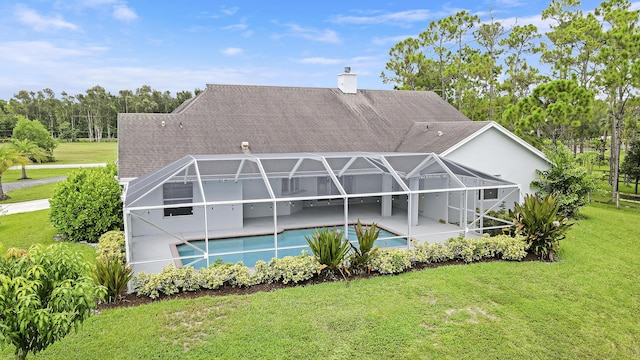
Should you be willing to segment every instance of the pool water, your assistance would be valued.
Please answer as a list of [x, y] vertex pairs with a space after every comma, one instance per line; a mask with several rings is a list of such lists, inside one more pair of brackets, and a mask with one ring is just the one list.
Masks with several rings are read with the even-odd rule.
[[[212, 264], [218, 259], [227, 262], [235, 263], [241, 261], [247, 266], [252, 267], [259, 259], [267, 262], [275, 257], [273, 233], [264, 235], [209, 240], [209, 260]], [[307, 228], [286, 230], [278, 234], [277, 239], [278, 257], [300, 255], [303, 250], [311, 252], [304, 236], [311, 236], [318, 228]], [[401, 238], [397, 235], [380, 228], [380, 233], [375, 245], [383, 247], [407, 246], [407, 238]], [[176, 248], [180, 257], [202, 256], [205, 248], [205, 240], [198, 240], [188, 242], [202, 251], [197, 250], [186, 244], [178, 244]], [[204, 258], [182, 258], [183, 265], [190, 265], [196, 268], [206, 267], [206, 262]], [[350, 225], [348, 236], [351, 242], [357, 245], [355, 230]], [[241, 252], [234, 254], [225, 254], [225, 253]]]

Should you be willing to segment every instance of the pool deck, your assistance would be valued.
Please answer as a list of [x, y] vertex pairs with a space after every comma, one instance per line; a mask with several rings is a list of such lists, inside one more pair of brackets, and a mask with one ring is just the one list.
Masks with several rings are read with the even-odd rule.
[[[350, 206], [348, 222], [352, 224], [359, 220], [364, 224], [376, 223], [379, 227], [401, 236], [408, 236], [414, 239], [414, 243], [429, 242], [444, 242], [447, 238], [455, 237], [465, 231], [456, 225], [443, 223], [422, 216], [418, 217], [418, 224], [409, 229], [407, 212], [401, 209], [394, 208], [391, 216], [381, 216], [379, 207], [364, 205]], [[172, 263], [175, 254], [175, 245], [182, 242], [175, 237], [168, 234], [136, 237], [131, 249], [136, 256], [133, 262], [146, 262], [134, 265], [134, 272], [144, 271], [149, 273], [158, 272], [166, 265]], [[279, 231], [287, 229], [332, 226], [344, 226], [344, 212], [342, 206], [308, 207], [292, 215], [277, 216], [277, 227]], [[271, 233], [275, 230], [273, 217], [263, 217], [245, 219], [243, 228], [219, 230], [213, 230], [208, 232], [209, 239], [257, 235]], [[185, 240], [200, 240], [204, 238], [204, 232], [178, 234]], [[475, 232], [468, 232], [465, 236], [470, 237], [478, 236]], [[153, 260], [161, 260], [156, 262], [147, 262]]]

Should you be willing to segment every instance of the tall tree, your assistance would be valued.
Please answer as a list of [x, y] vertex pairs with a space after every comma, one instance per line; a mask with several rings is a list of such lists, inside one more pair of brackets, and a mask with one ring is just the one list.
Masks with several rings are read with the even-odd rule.
[[579, 85], [574, 80], [557, 80], [541, 85], [535, 88], [532, 95], [520, 101], [505, 112], [505, 116], [512, 116], [517, 128], [516, 133], [535, 145], [541, 146], [544, 139], [550, 139], [555, 146], [559, 140], [566, 140], [570, 138], [569, 129], [579, 126], [581, 119], [591, 117], [594, 98], [594, 93]]
[[640, 181], [640, 138], [631, 143], [630, 148], [621, 166], [621, 172], [630, 178], [634, 180], [635, 184], [635, 194], [638, 194], [638, 185]]
[[477, 43], [485, 50], [482, 56], [485, 60], [477, 70], [484, 70], [484, 80], [488, 86], [488, 101], [489, 109], [488, 120], [493, 120], [494, 116], [494, 111], [496, 92], [497, 78], [501, 71], [501, 66], [497, 64], [498, 58], [504, 51], [500, 46], [500, 40], [505, 34], [505, 29], [500, 23], [495, 21], [492, 14], [490, 23], [483, 23], [474, 33]]
[[421, 50], [422, 44], [418, 39], [412, 38], [408, 38], [394, 45], [389, 52], [390, 59], [385, 66], [385, 70], [389, 73], [382, 72], [380, 76], [385, 84], [391, 83], [396, 84], [396, 88], [401, 89], [414, 90], [418, 90], [417, 84], [421, 69], [424, 65], [425, 57]]
[[634, 95], [640, 85], [640, 43], [639, 10], [631, 10], [631, 3], [627, 0], [610, 0], [601, 4], [595, 11], [596, 15], [601, 17], [606, 25], [603, 37], [603, 44], [597, 57], [598, 62], [602, 69], [598, 74], [596, 80], [607, 100], [611, 117], [611, 149], [610, 168], [612, 191], [613, 197], [618, 190], [619, 174], [623, 127], [629, 101]]
[[541, 36], [538, 32], [536, 25], [529, 24], [522, 26], [518, 25], [513, 27], [506, 37], [501, 39], [500, 45], [505, 47], [507, 54], [505, 61], [506, 68], [505, 79], [501, 87], [506, 93], [509, 103], [514, 104], [519, 100], [524, 98], [530, 95], [532, 87], [542, 82], [543, 78], [538, 69], [528, 64], [527, 58], [542, 51], [543, 47], [538, 40]]

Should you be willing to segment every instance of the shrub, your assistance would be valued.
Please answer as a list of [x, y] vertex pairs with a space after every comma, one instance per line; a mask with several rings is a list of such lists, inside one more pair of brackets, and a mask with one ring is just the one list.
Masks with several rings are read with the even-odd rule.
[[451, 260], [455, 257], [452, 252], [448, 247], [441, 243], [431, 243], [425, 242], [415, 246], [413, 252], [414, 259], [413, 260], [414, 262], [429, 263], [436, 263]]
[[569, 222], [566, 218], [558, 214], [559, 209], [559, 205], [554, 201], [554, 197], [550, 195], [542, 199], [537, 195], [527, 195], [523, 204], [515, 203], [515, 210], [511, 212], [516, 224], [516, 235], [523, 235], [533, 252], [542, 259], [547, 258], [552, 261], [559, 247], [559, 241], [565, 238], [566, 234], [573, 224]]
[[371, 260], [371, 266], [372, 270], [383, 274], [392, 274], [399, 273], [411, 268], [411, 252], [405, 250], [389, 248], [390, 249], [382, 249], [376, 253], [374, 257]]
[[163, 268], [161, 272], [157, 274], [150, 274], [143, 272], [139, 272], [133, 279], [133, 285], [136, 290], [138, 296], [147, 296], [153, 299], [158, 298], [160, 294], [169, 295], [175, 294], [184, 291], [195, 291], [200, 289], [200, 278], [196, 275], [196, 271], [191, 267], [176, 268], [172, 263]]
[[365, 230], [359, 220], [354, 227], [358, 242], [358, 247], [350, 243], [352, 253], [349, 257], [349, 270], [360, 271], [366, 267], [370, 270], [370, 261], [381, 248], [378, 246], [374, 247], [374, 242], [378, 239], [380, 231], [374, 222]]
[[489, 253], [485, 247], [484, 241], [478, 238], [465, 238], [462, 234], [459, 237], [447, 239], [444, 245], [452, 252], [454, 259], [459, 259], [467, 263], [478, 261], [485, 257], [488, 257]]
[[107, 302], [117, 302], [121, 300], [122, 295], [133, 275], [131, 267], [125, 264], [121, 259], [116, 256], [111, 256], [107, 254], [102, 254], [97, 257], [94, 267], [93, 278], [95, 283], [104, 286], [107, 290]]
[[581, 166], [569, 148], [562, 144], [546, 150], [545, 154], [552, 163], [549, 169], [544, 171], [536, 170], [538, 174], [538, 178], [531, 182], [531, 186], [539, 191], [541, 196], [553, 195], [558, 206], [558, 213], [565, 217], [574, 217], [580, 208], [588, 203], [588, 194], [597, 189], [597, 176], [593, 174], [589, 175], [587, 169]]
[[105, 256], [114, 257], [119, 260], [123, 263], [126, 263], [126, 252], [124, 232], [112, 230], [105, 233], [100, 236], [98, 243], [98, 253]]
[[91, 310], [97, 306], [96, 298], [103, 298], [105, 289], [97, 285], [86, 275], [89, 271], [79, 252], [70, 252], [62, 243], [48, 246], [38, 245], [32, 246], [26, 254], [20, 252], [7, 256], [0, 256], [0, 320], [0, 344], [13, 344], [16, 348], [15, 355], [16, 359], [24, 359], [29, 352], [36, 353], [45, 349], [53, 343], [61, 339], [73, 330], [77, 330], [79, 325], [91, 315]]
[[280, 281], [285, 284], [292, 282], [297, 283], [311, 279], [323, 268], [315, 257], [303, 253], [302, 255], [296, 256], [286, 256], [282, 258], [273, 258], [267, 264], [263, 261], [258, 261], [255, 266], [255, 271], [253, 275], [257, 283], [270, 283]]
[[110, 230], [119, 230], [122, 226], [122, 205], [120, 196], [121, 192], [120, 186], [115, 178], [118, 170], [113, 163], [104, 168], [85, 168], [74, 171], [63, 181], [57, 186], [50, 202], [51, 207], [49, 218], [52, 224], [66, 240], [75, 242], [85, 240], [91, 242], [96, 242], [100, 235]]
[[487, 236], [482, 238], [486, 250], [488, 255], [487, 256], [491, 258], [500, 258], [504, 260], [518, 261], [522, 259], [526, 256], [529, 245], [523, 236], [518, 235], [514, 237], [507, 235], [499, 235], [490, 237]]
[[167, 295], [171, 295], [182, 292], [191, 291], [196, 291], [202, 289], [217, 289], [226, 284], [233, 286], [251, 286], [259, 283], [258, 278], [250, 273], [249, 269], [240, 262], [235, 264], [231, 263], [215, 263], [204, 269], [196, 270], [192, 267], [187, 267], [177, 268], [172, 264], [165, 266], [159, 274], [150, 274], [143, 272], [138, 273], [133, 280], [133, 285], [138, 296], [147, 296], [153, 299], [159, 298], [160, 294]]
[[330, 230], [325, 228], [323, 229], [318, 229], [311, 237], [305, 236], [306, 240], [314, 255], [320, 264], [325, 266], [328, 271], [333, 272], [341, 268], [348, 253], [350, 248], [349, 240], [343, 239], [342, 232], [336, 229]]

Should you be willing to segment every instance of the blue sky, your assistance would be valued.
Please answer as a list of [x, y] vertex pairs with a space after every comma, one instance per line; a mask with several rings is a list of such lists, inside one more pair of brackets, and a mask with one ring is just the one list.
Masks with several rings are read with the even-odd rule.
[[[202, 88], [208, 83], [319, 87], [337, 87], [337, 75], [347, 65], [358, 75], [358, 87], [365, 89], [391, 89], [391, 85], [383, 84], [379, 76], [389, 58], [389, 49], [400, 40], [418, 34], [426, 28], [431, 20], [438, 19], [464, 9], [486, 20], [490, 11], [508, 28], [517, 18], [519, 24], [535, 23], [542, 32], [549, 26], [540, 20], [540, 13], [551, 1], [522, 0], [433, 1], [197, 1], [41, 0], [12, 2], [0, 0], [0, 99], [8, 99], [21, 89], [35, 91], [48, 87], [58, 94], [63, 91], [73, 94], [81, 93], [95, 85], [100, 85], [114, 94], [123, 89], [134, 90], [142, 85], [172, 92]], [[583, 1], [582, 9], [592, 10], [600, 1]]]

